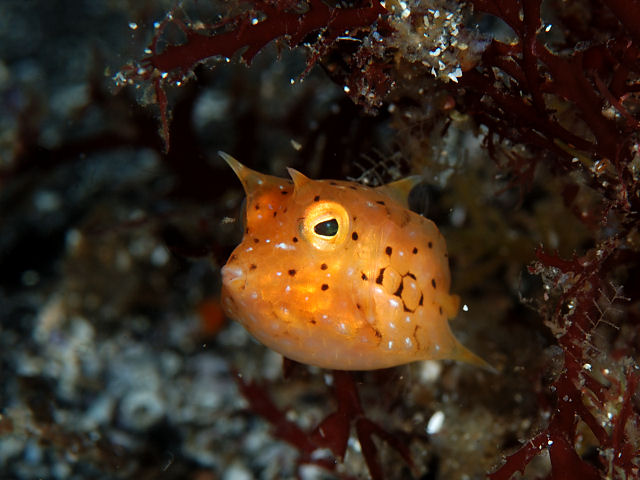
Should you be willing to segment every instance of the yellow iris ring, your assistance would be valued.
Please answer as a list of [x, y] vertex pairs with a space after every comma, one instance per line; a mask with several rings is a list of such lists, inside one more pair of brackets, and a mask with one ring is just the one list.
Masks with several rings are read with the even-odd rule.
[[[304, 238], [314, 247], [319, 250], [327, 251], [332, 249], [343, 243], [349, 234], [350, 230], [350, 218], [346, 209], [341, 205], [335, 202], [329, 201], [322, 201], [311, 204], [305, 211], [301, 226], [301, 232]], [[316, 233], [315, 227], [319, 224], [333, 219], [337, 220], [338, 226], [338, 230], [336, 234], [332, 236], [327, 236]]]

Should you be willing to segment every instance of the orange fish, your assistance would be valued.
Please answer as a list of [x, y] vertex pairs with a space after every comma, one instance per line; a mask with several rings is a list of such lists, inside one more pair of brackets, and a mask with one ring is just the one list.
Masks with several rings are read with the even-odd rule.
[[455, 359], [486, 367], [487, 363], [458, 343], [447, 322], [458, 313], [459, 297], [449, 293], [450, 275], [445, 240], [433, 222], [407, 209], [408, 192], [420, 181], [416, 176], [374, 188], [347, 181], [310, 179], [294, 169], [287, 169], [292, 180], [265, 175], [244, 166], [232, 157], [221, 152], [222, 156], [241, 180], [247, 196], [244, 238], [223, 268], [222, 304], [227, 315], [238, 321], [259, 341], [290, 359], [324, 368], [344, 370], [366, 370], [384, 368], [426, 359]]

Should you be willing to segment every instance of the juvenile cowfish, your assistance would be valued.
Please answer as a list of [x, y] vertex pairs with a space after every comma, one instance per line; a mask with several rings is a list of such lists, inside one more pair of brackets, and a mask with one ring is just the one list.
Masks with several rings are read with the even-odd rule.
[[445, 241], [433, 222], [407, 209], [408, 192], [419, 181], [415, 176], [374, 189], [348, 181], [310, 179], [294, 169], [288, 169], [291, 180], [265, 175], [244, 166], [229, 155], [220, 153], [242, 182], [247, 197], [244, 237], [223, 268], [222, 304], [228, 316], [238, 321], [260, 342], [290, 359], [325, 368], [344, 370], [366, 370], [384, 368], [426, 359], [457, 359], [486, 367], [485, 362], [461, 345], [452, 334], [447, 321], [458, 313], [459, 297], [449, 293], [450, 277]]

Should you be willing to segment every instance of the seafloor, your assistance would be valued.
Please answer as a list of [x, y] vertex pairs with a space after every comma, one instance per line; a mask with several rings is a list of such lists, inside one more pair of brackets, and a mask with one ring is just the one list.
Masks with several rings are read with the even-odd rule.
[[[553, 385], [562, 373], [564, 351], [555, 340], [562, 335], [549, 320], [557, 280], [535, 254], [538, 245], [567, 259], [584, 253], [620, 228], [616, 221], [590, 228], [566, 203], [566, 187], [580, 175], [543, 166], [523, 188], [481, 144], [487, 131], [461, 112], [444, 126], [433, 114], [447, 99], [419, 97], [413, 90], [437, 91], [435, 80], [403, 77], [393, 100], [369, 107], [358, 106], [332, 78], [331, 69], [316, 66], [301, 80], [307, 62], [304, 49], [289, 50], [284, 44], [267, 46], [248, 67], [235, 59], [200, 66], [183, 87], [168, 89], [171, 119], [170, 151], [166, 152], [152, 89], [144, 84], [116, 89], [115, 74], [126, 64], [142, 57], [158, 22], [175, 2], [110, 0], [70, 1], [2, 0], [0, 8], [0, 479], [208, 479], [367, 478], [370, 474], [358, 433], [352, 428], [345, 457], [326, 470], [308, 460], [337, 458], [326, 450], [306, 459], [285, 428], [257, 406], [270, 398], [288, 421], [310, 433], [341, 401], [331, 388], [340, 376], [297, 364], [284, 370], [282, 357], [253, 341], [240, 325], [223, 317], [219, 306], [220, 268], [241, 237], [240, 213], [243, 194], [239, 181], [215, 152], [225, 150], [256, 170], [283, 176], [290, 165], [314, 178], [349, 178], [374, 183], [417, 172], [426, 182], [412, 197], [413, 206], [436, 221], [448, 241], [454, 292], [461, 295], [465, 309], [451, 324], [459, 339], [498, 369], [498, 374], [451, 361], [423, 362], [388, 370], [353, 374], [364, 416], [389, 435], [373, 439], [383, 479], [481, 479], [547, 426], [554, 412]], [[628, 292], [638, 285], [637, 229], [631, 228], [627, 260], [607, 278], [611, 289], [592, 295], [601, 313], [589, 339], [595, 368], [617, 381], [629, 381], [638, 356], [638, 294]], [[614, 401], [579, 398], [610, 433], [616, 428], [610, 421], [623, 413], [630, 424], [620, 434], [637, 451], [639, 397]], [[568, 441], [579, 459], [605, 473], [598, 441], [582, 422]], [[542, 449], [520, 478], [546, 478], [552, 468], [548, 452]], [[184, 17], [214, 18], [206, 2], [184, 2]], [[584, 209], [601, 201], [596, 192], [580, 188], [577, 205]], [[408, 447], [412, 466], [392, 446], [395, 441]], [[240, 390], [254, 380], [257, 388]], [[616, 348], [624, 353], [606, 356]]]

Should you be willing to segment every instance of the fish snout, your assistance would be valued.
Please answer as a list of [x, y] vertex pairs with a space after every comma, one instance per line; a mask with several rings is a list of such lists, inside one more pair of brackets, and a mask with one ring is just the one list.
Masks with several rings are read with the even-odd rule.
[[246, 279], [246, 275], [244, 270], [241, 267], [225, 265], [221, 269], [223, 284], [227, 289], [236, 289], [245, 283]]

